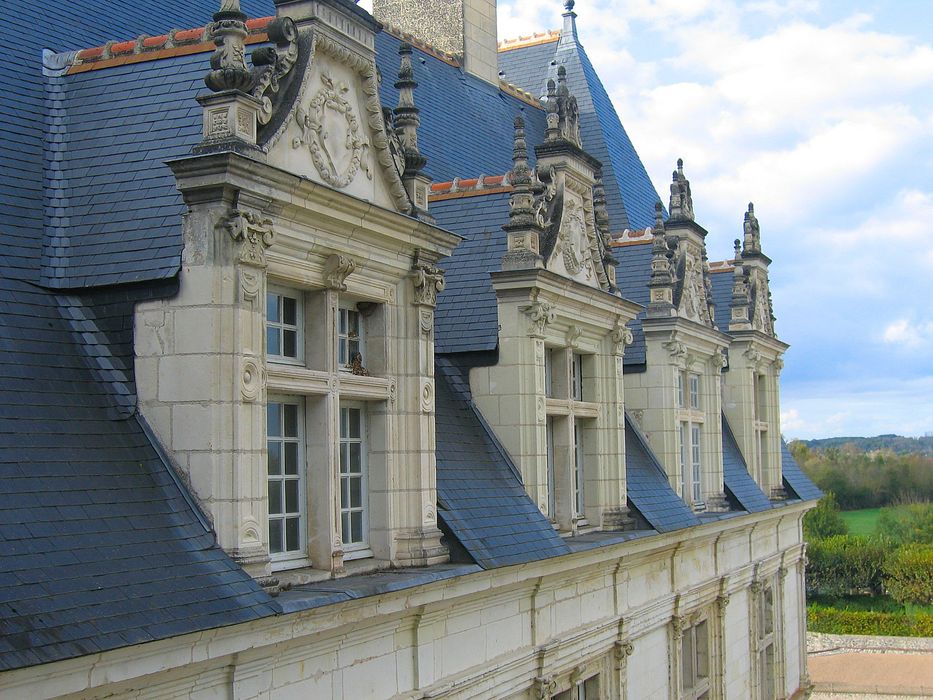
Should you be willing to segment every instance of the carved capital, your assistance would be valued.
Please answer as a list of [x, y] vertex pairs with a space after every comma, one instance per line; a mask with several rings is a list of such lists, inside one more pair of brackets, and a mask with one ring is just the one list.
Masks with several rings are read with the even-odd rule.
[[345, 283], [346, 278], [356, 269], [357, 265], [353, 259], [343, 255], [333, 254], [326, 259], [324, 270], [325, 283], [329, 288], [341, 291], [346, 291], [347, 287]]
[[262, 268], [266, 267], [265, 250], [273, 244], [275, 237], [272, 220], [252, 211], [235, 209], [226, 217], [222, 220], [221, 224], [233, 240], [239, 244], [237, 255], [238, 261], [243, 264]]
[[687, 352], [686, 345], [675, 338], [673, 338], [662, 345], [669, 353], [671, 358], [686, 360]]
[[613, 346], [613, 354], [620, 356], [624, 355], [625, 348], [635, 340], [631, 329], [624, 325], [621, 320], [617, 320], [613, 329], [610, 331], [609, 336]]
[[541, 676], [534, 679], [534, 696], [536, 700], [549, 700], [554, 692], [556, 691], [557, 685], [556, 680], [551, 676]]
[[689, 622], [687, 616], [674, 616], [671, 622], [673, 638], [677, 643], [682, 639], [684, 630], [689, 626]]
[[760, 362], [762, 357], [760, 352], [753, 347], [749, 347], [744, 351], [743, 356], [748, 360], [750, 364], [756, 364]]
[[444, 271], [430, 263], [424, 262], [416, 255], [412, 270], [409, 276], [412, 282], [414, 291], [414, 305], [436, 307], [437, 294], [443, 291], [446, 286]]
[[614, 659], [616, 663], [616, 667], [619, 668], [624, 664], [629, 656], [631, 656], [634, 650], [634, 646], [632, 642], [627, 640], [615, 642], [613, 650]]
[[549, 303], [536, 300], [529, 305], [519, 308], [531, 320], [529, 331], [529, 336], [540, 338], [544, 337], [545, 331], [547, 326], [555, 321], [556, 315], [552, 307]]
[[730, 601], [730, 594], [723, 593], [717, 597], [716, 602], [717, 607], [719, 615], [723, 616]]
[[574, 347], [579, 339], [583, 335], [583, 330], [572, 323], [567, 330], [565, 337], [566, 342], [569, 347]]

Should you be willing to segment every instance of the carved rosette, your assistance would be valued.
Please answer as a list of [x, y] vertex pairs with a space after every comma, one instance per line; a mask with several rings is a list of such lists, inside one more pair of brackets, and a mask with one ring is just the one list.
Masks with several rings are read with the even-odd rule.
[[420, 394], [420, 401], [421, 411], [426, 414], [434, 413], [434, 400], [435, 392], [433, 380], [429, 378], [423, 378]]
[[239, 244], [237, 259], [241, 264], [262, 268], [266, 267], [265, 250], [272, 245], [275, 237], [272, 220], [264, 217], [257, 213], [246, 210], [233, 210], [221, 223], [233, 240]]
[[550, 304], [545, 302], [536, 301], [520, 309], [530, 320], [529, 336], [543, 339], [545, 333], [546, 327], [556, 320], [556, 314]]
[[350, 257], [334, 253], [330, 255], [325, 262], [324, 269], [324, 276], [326, 285], [330, 288], [339, 291], [346, 291], [347, 287], [345, 283], [346, 278], [356, 269], [357, 265], [355, 261]]
[[414, 305], [436, 307], [437, 294], [443, 291], [446, 285], [443, 270], [432, 264], [421, 261], [416, 257], [412, 270], [409, 276], [412, 282], [414, 291]]
[[[307, 111], [299, 105], [296, 109], [295, 116], [302, 134], [293, 140], [292, 146], [296, 149], [306, 144], [310, 152], [312, 160], [321, 178], [328, 184], [338, 189], [344, 188], [351, 183], [361, 167], [371, 181], [373, 174], [365, 159], [368, 155], [369, 144], [360, 127], [360, 122], [346, 96], [350, 89], [346, 83], [333, 81], [328, 75], [322, 73], [321, 78], [323, 85], [310, 101]], [[332, 134], [324, 127], [328, 112], [336, 114], [342, 121], [340, 134]], [[344, 167], [338, 169], [337, 163], [345, 163]]]
[[265, 385], [265, 370], [255, 357], [244, 357], [241, 363], [240, 382], [241, 396], [245, 402], [254, 402], [259, 398]]

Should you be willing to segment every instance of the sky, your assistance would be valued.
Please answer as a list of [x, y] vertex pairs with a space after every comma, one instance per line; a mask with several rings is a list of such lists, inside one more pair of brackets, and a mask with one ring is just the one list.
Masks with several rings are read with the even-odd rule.
[[[933, 2], [925, 0], [872, 1], [770, 0], [578, 0], [575, 9], [579, 35], [660, 195], [667, 201], [670, 174], [678, 157], [684, 158], [698, 222], [710, 232], [707, 241], [711, 260], [731, 258], [732, 240], [741, 236], [743, 214], [750, 200], [761, 223], [763, 251], [772, 258], [771, 281], [779, 337], [790, 344], [781, 380], [782, 430], [788, 439], [892, 433], [916, 436], [933, 432]], [[503, 39], [561, 27], [561, 1], [498, 0], [498, 35]]]

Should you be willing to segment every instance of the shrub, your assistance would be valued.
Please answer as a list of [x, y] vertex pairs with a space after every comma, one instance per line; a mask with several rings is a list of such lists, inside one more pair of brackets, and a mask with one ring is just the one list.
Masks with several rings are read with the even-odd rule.
[[889, 556], [884, 568], [886, 575], [885, 584], [891, 596], [898, 602], [916, 604], [933, 604], [933, 545], [910, 544], [899, 548]]
[[836, 634], [843, 634], [928, 637], [933, 636], [933, 614], [910, 614], [906, 612], [876, 612], [841, 610], [810, 605], [807, 610], [808, 629], [813, 632]]
[[832, 492], [828, 492], [821, 498], [816, 507], [811, 510], [804, 516], [803, 523], [804, 537], [808, 542], [819, 538], [826, 538], [834, 536], [847, 534], [848, 530], [845, 522], [840, 514], [838, 505], [835, 496]]
[[884, 508], [880, 511], [877, 527], [878, 535], [896, 545], [902, 545], [911, 543], [928, 544], [933, 544], [933, 503], [914, 503], [892, 508]]
[[886, 550], [882, 542], [846, 535], [839, 535], [829, 538], [810, 542], [808, 546], [807, 582], [808, 588], [825, 595], [844, 595], [852, 593], [868, 593], [879, 595], [883, 590], [883, 579]]

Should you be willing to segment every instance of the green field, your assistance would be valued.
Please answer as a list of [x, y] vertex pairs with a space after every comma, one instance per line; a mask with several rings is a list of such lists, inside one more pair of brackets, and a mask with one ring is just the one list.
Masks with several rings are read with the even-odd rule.
[[844, 520], [849, 530], [850, 534], [858, 536], [870, 536], [874, 534], [881, 508], [872, 508], [852, 511], [842, 511], [840, 514]]

